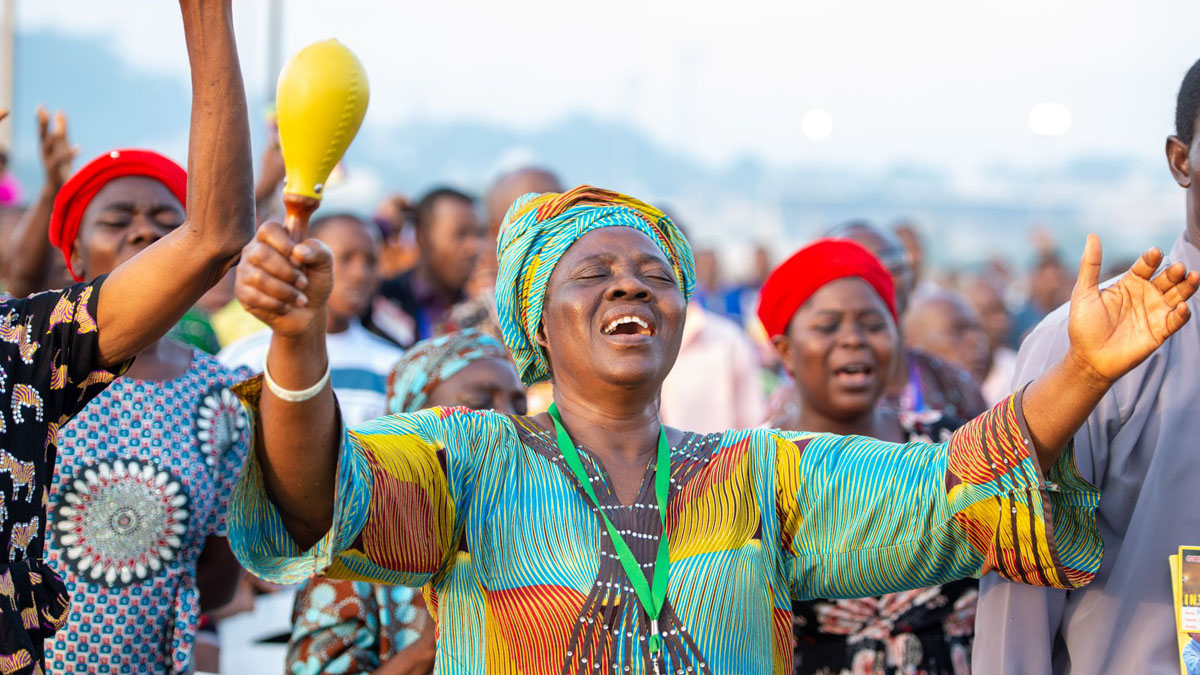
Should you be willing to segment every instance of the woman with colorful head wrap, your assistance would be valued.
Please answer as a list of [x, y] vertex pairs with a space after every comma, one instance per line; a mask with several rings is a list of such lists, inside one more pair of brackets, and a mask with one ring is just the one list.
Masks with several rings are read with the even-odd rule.
[[[412, 588], [315, 577], [305, 582], [296, 597], [293, 614], [293, 629], [285, 668], [288, 675], [315, 675], [334, 671], [348, 675], [363, 673], [431, 673], [435, 655], [434, 626], [422, 596]], [[520, 415], [525, 413], [524, 391], [503, 344], [473, 328], [416, 343], [393, 368], [388, 383], [389, 412], [410, 413], [429, 407], [459, 406], [475, 410], [490, 409], [501, 414]], [[473, 607], [483, 607], [478, 584], [472, 583], [470, 558], [461, 551], [446, 574], [459, 579], [455, 587], [474, 596]], [[437, 590], [425, 586], [431, 606], [437, 607]], [[459, 619], [482, 627], [484, 618], [477, 613], [472, 617]]]
[[[49, 501], [60, 430], [130, 365], [131, 359], [155, 343], [232, 264], [253, 230], [248, 124], [229, 1], [180, 0], [193, 82], [190, 161], [194, 170], [187, 183], [190, 210], [183, 219], [181, 202], [158, 176], [172, 171], [158, 163], [146, 173], [130, 172], [99, 185], [89, 179], [111, 170], [122, 159], [109, 157], [81, 172], [80, 183], [56, 195], [74, 206], [63, 210], [60, 242], [75, 238], [75, 231], [95, 231], [75, 270], [91, 278], [86, 283], [0, 303], [0, 474], [0, 538], [9, 544], [0, 553], [0, 667], [6, 673], [44, 673], [43, 655], [55, 632], [73, 616], [67, 590], [54, 568], [45, 561]], [[141, 462], [121, 459], [97, 475], [140, 479], [143, 492], [159, 492], [159, 508], [141, 512], [107, 500], [98, 512], [59, 514], [79, 519], [61, 533], [63, 546], [88, 563], [88, 574], [109, 584], [139, 583], [144, 575], [159, 574], [161, 560], [114, 558], [112, 546], [95, 548], [92, 525], [106, 512], [117, 530], [127, 528], [138, 537], [122, 541], [145, 542], [152, 531], [163, 558], [174, 554], [182, 519], [191, 517], [190, 507], [179, 507], [174, 485]], [[105, 662], [115, 657], [107, 642], [113, 624], [126, 624], [109, 613], [91, 643], [72, 645], [74, 656], [86, 660], [85, 650], [106, 645]], [[144, 436], [122, 436], [123, 451], [132, 452], [132, 445], [153, 446], [167, 422], [160, 419]], [[171, 230], [138, 245], [140, 255], [123, 255], [132, 248], [126, 229], [144, 232], [159, 225]], [[170, 649], [170, 644], [123, 641], [117, 649]], [[163, 213], [145, 211], [150, 202], [168, 207]], [[119, 432], [124, 422], [106, 418], [106, 425]], [[117, 190], [125, 193], [122, 199], [109, 199]]]
[[[1075, 303], [1074, 356], [941, 443], [900, 446], [860, 437], [763, 430], [736, 430], [704, 436], [664, 427], [658, 420], [657, 393], [679, 349], [686, 303], [694, 283], [690, 247], [673, 223], [654, 207], [614, 192], [583, 186], [561, 194], [527, 195], [512, 205], [500, 240], [497, 303], [504, 339], [526, 385], [550, 378], [556, 400], [549, 413], [527, 417], [443, 408], [392, 416], [343, 430], [333, 394], [323, 383], [326, 357], [320, 335], [329, 256], [312, 242], [292, 243], [278, 224], [266, 224], [242, 257], [237, 293], [244, 305], [275, 331], [266, 374], [239, 389], [260, 429], [231, 510], [231, 542], [245, 567], [276, 582], [298, 581], [311, 575], [435, 588], [440, 630], [438, 665], [441, 673], [507, 672], [766, 673], [792, 670], [791, 607], [793, 598], [858, 597], [918, 588], [995, 570], [1009, 578], [1067, 588], [1088, 582], [1099, 564], [1100, 540], [1092, 515], [1099, 495], [1075, 474], [1070, 454], [1060, 451], [1112, 381], [1150, 353], [1188, 317], [1179, 307], [1200, 282], [1178, 265], [1151, 281], [1161, 253], [1148, 252], [1116, 290], [1098, 290], [1099, 247], [1090, 242]], [[469, 554], [474, 593], [466, 593], [452, 563]], [[288, 281], [303, 271], [305, 288]]]
[[[961, 423], [938, 412], [902, 412], [881, 404], [887, 389], [890, 368], [899, 348], [893, 280], [874, 254], [850, 240], [823, 239], [801, 249], [769, 275], [760, 292], [759, 315], [788, 374], [796, 384], [798, 417], [778, 421], [779, 429], [870, 437], [888, 442], [929, 444], [948, 440]], [[969, 578], [927, 588], [859, 599], [810, 599], [792, 603], [796, 674], [853, 672], [865, 665], [871, 672], [892, 673], [924, 672], [933, 675], [968, 675], [978, 581]]]

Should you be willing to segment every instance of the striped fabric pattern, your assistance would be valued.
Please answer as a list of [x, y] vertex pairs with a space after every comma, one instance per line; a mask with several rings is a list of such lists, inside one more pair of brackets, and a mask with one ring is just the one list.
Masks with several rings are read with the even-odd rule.
[[[666, 531], [671, 561], [670, 580], [663, 616], [665, 672], [726, 673], [790, 673], [791, 599], [875, 595], [937, 584], [994, 570], [1009, 578], [1070, 589], [1091, 579], [1100, 563], [1101, 543], [1093, 518], [1099, 493], [1076, 474], [1068, 452], [1042, 478], [1027, 445], [1018, 400], [1014, 396], [962, 428], [946, 444], [887, 444], [870, 439], [756, 430], [701, 436], [689, 433], [673, 450]], [[650, 673], [648, 627], [593, 508], [574, 483], [549, 434], [530, 419], [460, 409], [435, 409], [378, 419], [346, 432], [341, 450], [334, 526], [311, 551], [297, 551], [265, 494], [257, 461], [251, 457], [230, 510], [230, 541], [240, 560], [252, 573], [288, 584], [321, 572], [329, 577], [418, 586], [428, 584], [439, 623], [439, 673]], [[618, 503], [596, 458], [582, 453], [601, 507], [627, 535], [637, 559], [649, 569], [661, 530], [653, 508], [652, 473], [632, 507]], [[256, 403], [253, 383], [242, 392], [252, 413]]]
[[555, 265], [572, 244], [590, 231], [603, 227], [622, 226], [639, 230], [657, 244], [672, 267], [686, 301], [695, 286], [692, 249], [682, 232], [663, 212], [635, 198], [591, 186], [582, 185], [564, 193], [526, 194], [515, 200], [502, 222], [498, 250], [498, 277], [496, 287], [497, 314], [503, 338], [526, 386], [549, 379], [549, 366], [534, 339], [541, 322], [545, 292]]

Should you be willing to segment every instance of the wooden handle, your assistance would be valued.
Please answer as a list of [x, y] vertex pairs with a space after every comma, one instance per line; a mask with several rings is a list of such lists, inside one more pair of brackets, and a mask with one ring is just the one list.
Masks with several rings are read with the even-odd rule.
[[320, 204], [320, 200], [308, 196], [289, 193], [284, 193], [283, 200], [285, 207], [285, 220], [284, 225], [294, 242], [298, 243], [306, 239], [310, 217]]

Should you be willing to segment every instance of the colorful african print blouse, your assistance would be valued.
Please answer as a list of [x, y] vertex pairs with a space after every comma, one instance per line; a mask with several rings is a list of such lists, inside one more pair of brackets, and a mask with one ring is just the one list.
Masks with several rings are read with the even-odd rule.
[[[936, 586], [865, 598], [809, 600], [792, 604], [795, 644], [795, 675], [837, 675], [859, 673], [886, 675], [970, 675], [970, 658], [978, 593], [978, 580], [965, 579]], [[961, 423], [935, 410], [921, 413], [900, 413], [899, 421], [908, 442], [934, 443], [948, 441]]]
[[65, 626], [47, 641], [46, 673], [190, 673], [199, 613], [197, 562], [209, 536], [225, 536], [225, 515], [232, 490], [247, 453], [249, 435], [244, 412], [229, 387], [248, 373], [228, 370], [209, 355], [193, 349], [192, 362], [183, 375], [163, 382], [120, 378], [60, 431], [60, 460], [49, 495], [48, 564], [63, 577], [72, 601]]
[[388, 586], [316, 577], [305, 582], [296, 596], [292, 618], [293, 626], [285, 667], [286, 675], [356, 674], [373, 672], [419, 638], [423, 621], [432, 622], [418, 590], [401, 586]]
[[0, 566], [0, 673], [18, 674], [40, 673], [45, 640], [66, 621], [69, 600], [62, 582], [43, 560], [47, 492], [54, 473], [58, 429], [128, 367], [128, 362], [111, 370], [99, 369], [98, 330], [95, 318], [100, 288], [106, 276], [87, 283], [0, 303], [0, 436], [0, 534], [7, 543]]
[[[531, 419], [463, 409], [435, 409], [385, 417], [343, 432], [337, 472], [333, 526], [308, 552], [297, 548], [265, 492], [256, 453], [252, 453], [230, 507], [230, 544], [248, 570], [276, 582], [295, 582], [321, 572], [327, 577], [412, 586], [431, 585], [436, 594], [439, 673], [676, 673], [792, 673], [792, 599], [863, 597], [926, 587], [993, 570], [1020, 581], [1069, 588], [1089, 582], [1098, 567], [1102, 545], [1093, 519], [1099, 493], [1077, 476], [1069, 448], [1042, 478], [1015, 395], [956, 432], [947, 443], [895, 445], [864, 438], [762, 430], [732, 431], [705, 436], [688, 434], [671, 450], [671, 486], [664, 530], [669, 542], [669, 585], [659, 624], [664, 644], [651, 661], [648, 624], [598, 516], [562, 459], [552, 435]], [[662, 528], [654, 504], [652, 465], [632, 507], [618, 503], [601, 463], [585, 447], [581, 452], [599, 501], [649, 575]], [[254, 413], [262, 380], [256, 378], [237, 388]]]

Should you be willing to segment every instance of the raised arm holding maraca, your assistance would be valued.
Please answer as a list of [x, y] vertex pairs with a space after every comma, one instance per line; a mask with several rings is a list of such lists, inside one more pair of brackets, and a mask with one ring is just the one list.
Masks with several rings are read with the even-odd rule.
[[[304, 289], [326, 298], [331, 288], [332, 261], [327, 247], [319, 240], [307, 238], [308, 222], [323, 196], [327, 179], [353, 139], [363, 119], [369, 99], [369, 88], [365, 71], [353, 53], [334, 39], [310, 45], [287, 62], [279, 78], [276, 99], [279, 139], [287, 176], [282, 197], [286, 208], [285, 225], [269, 221], [260, 226], [254, 238], [260, 245], [249, 245], [244, 254], [256, 263], [239, 268], [237, 297], [252, 313], [257, 306], [274, 306], [281, 295], [291, 303], [306, 304]], [[266, 372], [284, 388], [328, 379], [328, 363], [325, 350], [325, 314], [302, 311], [292, 319], [299, 330], [283, 335], [274, 333], [266, 362]], [[303, 363], [292, 360], [276, 361], [276, 354], [313, 350], [317, 343], [320, 347], [321, 359]], [[315, 282], [311, 287], [303, 269], [311, 269]], [[325, 428], [337, 427], [337, 420], [327, 416]], [[300, 336], [302, 346], [288, 343], [292, 335]], [[333, 402], [331, 391], [327, 388], [320, 395]]]

